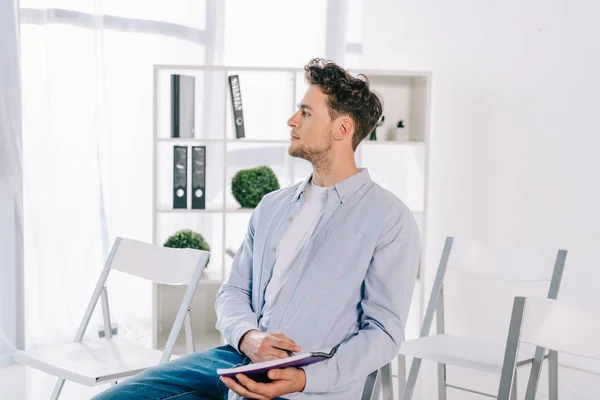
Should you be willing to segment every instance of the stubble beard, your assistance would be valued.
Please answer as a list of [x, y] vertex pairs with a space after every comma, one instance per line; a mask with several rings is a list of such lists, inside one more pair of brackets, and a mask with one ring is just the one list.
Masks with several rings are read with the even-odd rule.
[[327, 140], [318, 147], [314, 148], [310, 148], [304, 144], [294, 148], [291, 145], [288, 151], [290, 156], [304, 159], [308, 161], [312, 164], [314, 169], [320, 171], [328, 169], [330, 151], [332, 147], [333, 141], [332, 137], [328, 135]]

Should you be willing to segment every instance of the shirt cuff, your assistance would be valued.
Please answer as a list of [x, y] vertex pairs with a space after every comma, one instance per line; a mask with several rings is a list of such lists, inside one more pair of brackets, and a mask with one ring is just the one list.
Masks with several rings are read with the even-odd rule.
[[252, 330], [258, 330], [257, 326], [251, 323], [245, 323], [235, 328], [232, 334], [230, 345], [234, 347], [239, 353], [243, 354], [239, 347], [241, 343], [240, 342], [243, 336], [248, 332]]
[[302, 393], [327, 393], [329, 390], [331, 376], [328, 380], [328, 375], [325, 369], [325, 365], [326, 361], [316, 363], [306, 366], [302, 367], [305, 372], [306, 380], [305, 387]]

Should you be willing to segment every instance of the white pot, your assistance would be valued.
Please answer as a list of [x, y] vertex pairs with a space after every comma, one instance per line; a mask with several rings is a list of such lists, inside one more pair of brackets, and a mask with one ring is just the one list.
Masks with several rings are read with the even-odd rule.
[[396, 141], [407, 141], [409, 140], [407, 128], [396, 128], [396, 133], [395, 137]]

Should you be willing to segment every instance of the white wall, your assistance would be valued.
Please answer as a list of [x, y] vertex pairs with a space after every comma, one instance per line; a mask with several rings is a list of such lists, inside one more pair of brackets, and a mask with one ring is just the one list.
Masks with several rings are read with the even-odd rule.
[[[598, 1], [510, 0], [499, 2], [472, 0], [443, 1], [369, 0], [365, 5], [364, 43], [361, 64], [362, 68], [420, 69], [433, 71], [433, 102], [431, 148], [430, 204], [427, 280], [431, 284], [445, 235], [468, 236], [513, 244], [563, 247], [570, 250], [561, 293], [562, 298], [587, 303], [600, 304], [600, 294], [596, 288], [600, 277], [600, 258], [597, 251], [600, 243], [600, 130], [598, 120], [600, 84], [600, 26], [597, 22], [600, 6]], [[450, 326], [459, 331], [474, 330], [490, 336], [502, 336], [506, 325], [496, 319], [498, 306], [486, 310], [487, 318], [474, 320], [461, 308], [476, 291], [462, 290], [449, 302]]]

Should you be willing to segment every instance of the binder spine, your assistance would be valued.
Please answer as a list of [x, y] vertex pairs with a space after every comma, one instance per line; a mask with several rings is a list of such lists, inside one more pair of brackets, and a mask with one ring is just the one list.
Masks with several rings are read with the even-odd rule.
[[206, 209], [206, 146], [192, 146], [192, 209]]
[[232, 75], [228, 77], [229, 81], [230, 91], [231, 96], [233, 112], [233, 116], [234, 124], [236, 132], [236, 138], [245, 138], [245, 130], [243, 114], [243, 110], [239, 77], [238, 75]]
[[171, 137], [178, 138], [180, 134], [179, 132], [180, 126], [179, 128], [180, 100], [180, 75], [175, 75], [171, 75]]
[[188, 146], [174, 146], [173, 173], [173, 209], [183, 209], [187, 208], [187, 158]]
[[193, 138], [195, 134], [195, 77], [193, 76], [175, 74], [171, 76], [171, 137], [176, 138]]

